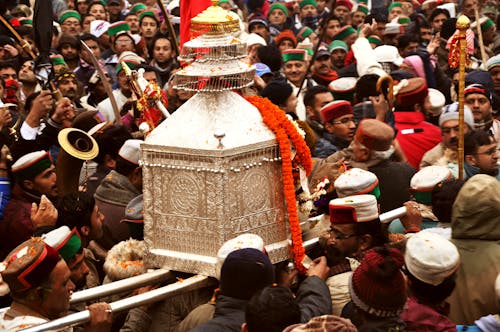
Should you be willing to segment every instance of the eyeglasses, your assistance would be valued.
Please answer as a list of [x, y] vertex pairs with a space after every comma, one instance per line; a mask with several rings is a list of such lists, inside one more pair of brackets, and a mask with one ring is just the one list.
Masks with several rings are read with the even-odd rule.
[[118, 40], [117, 39], [116, 44], [123, 45], [131, 45], [133, 42], [130, 40]]
[[485, 152], [480, 153], [476, 153], [476, 154], [481, 155], [487, 155], [492, 156], [498, 153], [500, 153], [500, 149], [498, 149], [495, 147], [493, 148], [492, 148]]
[[66, 26], [78, 26], [81, 24], [78, 22], [65, 22], [61, 25]]
[[459, 131], [459, 126], [454, 126], [456, 127], [442, 127], [441, 130], [442, 134], [450, 134], [452, 130], [453, 131], [458, 133]]
[[356, 125], [357, 125], [357, 121], [353, 118], [344, 118], [344, 119], [337, 121], [332, 121], [329, 123], [336, 124], [340, 124], [347, 125], [352, 122], [353, 123]]
[[339, 240], [350, 239], [348, 238], [359, 236], [358, 234], [344, 234], [335, 229], [329, 229], [328, 232], [330, 238], [334, 238], [338, 240]]

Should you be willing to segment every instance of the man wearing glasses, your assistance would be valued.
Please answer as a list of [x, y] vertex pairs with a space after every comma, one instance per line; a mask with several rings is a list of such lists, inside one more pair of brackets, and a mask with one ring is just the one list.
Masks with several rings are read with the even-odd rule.
[[334, 145], [337, 151], [341, 150], [349, 146], [349, 145], [353, 140], [356, 128], [356, 124], [354, 118], [352, 106], [348, 101], [342, 100], [334, 101], [329, 103], [321, 108], [321, 114], [325, 131], [323, 134], [323, 138], [324, 138]]
[[76, 11], [72, 10], [68, 10], [60, 14], [59, 21], [61, 26], [61, 30], [63, 34], [67, 34], [77, 38], [80, 34], [82, 29], [81, 24], [81, 18], [80, 14]]
[[479, 130], [471, 133], [465, 137], [464, 142], [465, 165], [464, 166], [466, 177], [469, 178], [477, 174], [486, 174], [495, 177], [500, 181], [500, 165], [498, 164], [499, 152], [497, 145], [497, 143], [494, 138], [484, 131]]

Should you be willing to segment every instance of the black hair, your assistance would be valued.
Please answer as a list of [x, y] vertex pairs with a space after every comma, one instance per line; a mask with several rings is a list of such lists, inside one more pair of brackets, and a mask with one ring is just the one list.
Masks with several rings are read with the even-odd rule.
[[280, 332], [287, 327], [294, 324], [300, 323], [301, 319], [301, 314], [299, 304], [295, 301], [294, 296], [289, 288], [281, 286], [268, 286], [255, 293], [247, 304], [245, 312], [245, 319], [247, 326], [249, 332]]
[[356, 83], [355, 90], [355, 94], [357, 102], [361, 102], [365, 99], [371, 96], [378, 96], [379, 94], [376, 88], [377, 82], [380, 76], [375, 74], [367, 74], [360, 77]]
[[260, 62], [266, 64], [270, 68], [272, 72], [276, 72], [280, 71], [282, 64], [282, 58], [281, 54], [279, 50], [276, 46], [272, 45], [262, 46], [257, 49], [257, 55], [260, 60]]
[[399, 49], [403, 49], [407, 47], [411, 42], [415, 42], [418, 43], [419, 41], [416, 35], [412, 34], [404, 34], [397, 37], [397, 44]]
[[127, 139], [132, 139], [130, 132], [123, 126], [114, 126], [114, 125], [104, 129], [103, 133], [98, 133], [93, 136], [97, 142], [99, 147], [99, 151], [98, 156], [93, 160], [99, 163], [103, 163], [106, 155], [108, 155], [115, 160], [118, 156], [118, 152]]
[[469, 133], [464, 137], [464, 155], [473, 155], [477, 153], [479, 147], [492, 144], [492, 138], [488, 132], [481, 130], [477, 130]]
[[115, 171], [125, 176], [127, 176], [131, 174], [135, 169], [139, 167], [139, 166], [135, 164], [130, 162], [118, 155], [116, 159], [116, 166]]
[[148, 52], [151, 59], [153, 57], [153, 53], [156, 41], [160, 40], [161, 39], [165, 39], [169, 41], [171, 49], [173, 54], [175, 53], [174, 46], [172, 39], [170, 38], [168, 34], [165, 34], [160, 31], [157, 31], [148, 45]]
[[5, 61], [1, 61], [0, 64], [0, 70], [10, 68], [14, 69], [17, 73], [18, 71], [18, 69], [16, 64], [17, 63], [12, 60], [9, 60]]
[[378, 218], [375, 220], [366, 222], [358, 223], [353, 223], [353, 228], [356, 234], [360, 235], [369, 234], [373, 239], [372, 246], [375, 247], [379, 246], [383, 246], [389, 242], [387, 230], [382, 225]]
[[365, 23], [371, 24], [373, 19], [375, 19], [377, 23], [387, 23], [387, 18], [386, 16], [379, 13], [372, 13], [365, 16], [364, 24]]
[[307, 106], [311, 106], [311, 108], [314, 104], [315, 100], [317, 94], [330, 92], [327, 87], [326, 87], [322, 85], [317, 85], [310, 88], [308, 88], [304, 96], [303, 101], [304, 104], [307, 108]]
[[91, 216], [94, 210], [95, 202], [94, 198], [87, 193], [81, 192], [72, 192], [60, 197], [56, 205], [58, 213], [58, 217], [56, 225], [60, 227], [64, 225], [72, 229], [76, 227], [80, 232], [80, 228], [84, 226], [90, 226]]
[[157, 83], [160, 84], [161, 80], [160, 73], [157, 68], [154, 67], [143, 63], [141, 63], [135, 67], [137, 68], [135, 69], [140, 69], [140, 68], [144, 69], [145, 72], [154, 72], [156, 77]]
[[79, 42], [77, 38], [73, 36], [67, 34], [63, 34], [60, 38], [58, 42], [57, 48], [56, 49], [60, 54], [63, 47], [63, 46], [68, 44], [74, 48], [78, 50], [80, 50], [81, 47]]
[[456, 284], [455, 281], [455, 274], [447, 278], [440, 284], [436, 286], [426, 283], [418, 279], [414, 276], [407, 270], [406, 273], [410, 281], [411, 281], [409, 286], [413, 296], [417, 299], [420, 303], [430, 305], [437, 305], [443, 302], [446, 298], [450, 296], [454, 289]]
[[23, 37], [27, 36], [33, 39], [34, 38], [33, 29], [32, 27], [26, 26], [19, 26], [21, 27], [16, 27], [15, 29], [21, 37]]
[[99, 43], [99, 39], [95, 36], [91, 34], [85, 33], [80, 36], [79, 35], [79, 40], [82, 41], [92, 40], [93, 41], [97, 43]]
[[325, 28], [328, 24], [329, 21], [336, 20], [340, 22], [341, 22], [340, 18], [337, 16], [332, 12], [326, 17], [327, 18], [322, 19], [320, 23], [320, 27], [321, 29]]
[[449, 180], [438, 183], [433, 189], [432, 192], [432, 202], [431, 202], [433, 214], [438, 218], [439, 222], [446, 223], [451, 223], [452, 215], [452, 208], [456, 198], [461, 188], [465, 184], [465, 180]]
[[439, 15], [444, 14], [448, 20], [450, 17], [450, 15], [448, 10], [441, 8], [435, 8], [432, 12], [429, 17], [429, 21], [432, 22], [433, 22], [434, 18], [438, 16]]

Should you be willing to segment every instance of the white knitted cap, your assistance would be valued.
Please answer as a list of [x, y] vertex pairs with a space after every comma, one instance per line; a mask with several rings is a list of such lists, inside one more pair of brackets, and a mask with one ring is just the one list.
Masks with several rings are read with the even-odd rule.
[[128, 139], [130, 140], [126, 140], [122, 147], [120, 148], [119, 152], [119, 156], [128, 161], [134, 164], [139, 165], [140, 155], [140, 146], [144, 141], [137, 139]]
[[331, 223], [338, 223], [336, 224], [363, 222], [376, 220], [379, 217], [377, 201], [374, 195], [358, 195], [354, 196], [349, 196], [342, 198], [331, 200], [329, 204], [330, 218]]
[[437, 234], [429, 232], [419, 232], [409, 238], [406, 245], [405, 258], [405, 263], [409, 272], [418, 279], [426, 283], [436, 286], [440, 284], [457, 270], [460, 262], [460, 257], [457, 249], [454, 244]]
[[445, 105], [445, 98], [444, 94], [439, 91], [439, 90], [431, 88], [428, 88], [429, 101], [430, 101], [431, 106], [430, 113], [435, 116], [439, 115], [442, 113], [444, 105]]
[[354, 195], [365, 194], [371, 192], [378, 184], [378, 180], [375, 174], [371, 172], [358, 168], [352, 168], [343, 173], [336, 179], [334, 183], [334, 187], [339, 197], [342, 197]]
[[451, 180], [453, 177], [451, 170], [445, 166], [429, 166], [423, 168], [413, 175], [410, 183], [411, 189], [416, 191], [423, 192], [429, 192], [433, 190], [434, 186], [440, 182], [447, 180]]
[[[446, 121], [453, 120], [458, 120], [459, 118], [458, 105], [458, 101], [453, 103], [445, 106], [439, 118], [439, 126], [442, 126]], [[472, 129], [474, 129], [474, 118], [471, 109], [466, 105], [464, 105], [464, 122]]]

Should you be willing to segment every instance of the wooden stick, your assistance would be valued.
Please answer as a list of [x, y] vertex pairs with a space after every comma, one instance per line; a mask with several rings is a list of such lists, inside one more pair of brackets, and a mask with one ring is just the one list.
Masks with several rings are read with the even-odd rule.
[[479, 13], [477, 5], [474, 8], [475, 15], [477, 24], [478, 36], [478, 40], [480, 48], [481, 55], [482, 61], [482, 66], [485, 71], [487, 70], [486, 64], [488, 58], [486, 53], [484, 44], [483, 39], [481, 27], [479, 20]]
[[20, 44], [23, 49], [29, 54], [32, 59], [36, 59], [36, 56], [32, 50], [31, 51], [31, 47], [27, 41], [23, 39], [11, 25], [6, 20], [1, 14], [0, 16], [0, 20], [9, 31], [13, 34]]
[[456, 23], [456, 27], [459, 31], [459, 50], [460, 54], [459, 61], [459, 96], [458, 100], [459, 116], [458, 159], [459, 175], [459, 179], [462, 180], [464, 179], [464, 100], [465, 78], [465, 72], [467, 52], [467, 47], [466, 34], [467, 30], [470, 26], [470, 21], [465, 15], [461, 15], [458, 19]]
[[178, 44], [174, 29], [170, 20], [167, 12], [162, 1], [163, 0], [157, 0], [157, 3], [165, 19], [165, 21], [167, 25], [168, 32], [172, 39], [173, 45], [172, 45], [177, 56], [180, 55], [179, 45]]

